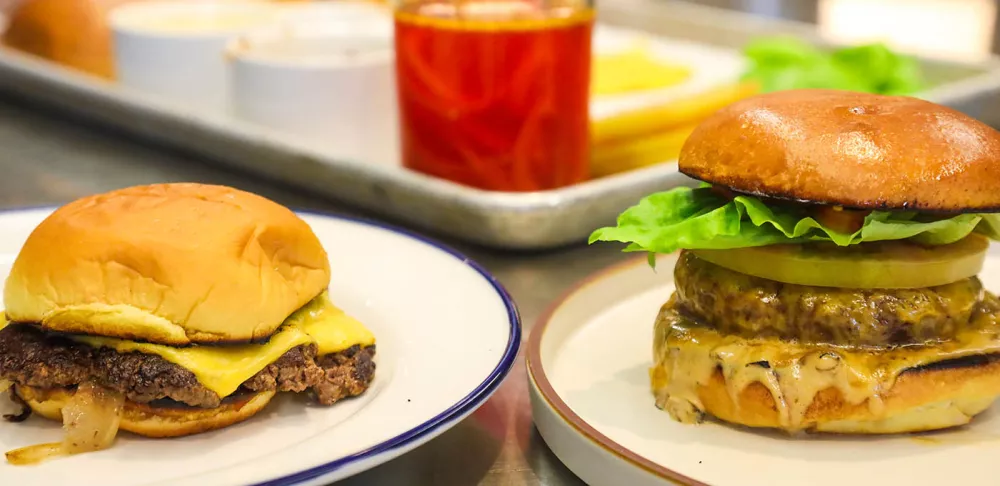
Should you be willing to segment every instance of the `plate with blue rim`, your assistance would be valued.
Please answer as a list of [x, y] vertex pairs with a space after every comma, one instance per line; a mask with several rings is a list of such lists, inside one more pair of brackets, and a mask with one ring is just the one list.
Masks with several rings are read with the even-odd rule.
[[[146, 439], [122, 432], [112, 447], [106, 450], [55, 459], [30, 466], [16, 466], [0, 461], [0, 484], [149, 485], [284, 485], [327, 484], [379, 465], [424, 443], [461, 421], [489, 398], [509, 372], [517, 356], [521, 332], [518, 310], [505, 290], [489, 272], [456, 251], [421, 236], [374, 222], [302, 212], [298, 213], [311, 226], [330, 255], [332, 274], [330, 295], [335, 304], [367, 326], [377, 336], [377, 370], [370, 388], [362, 395], [324, 408], [296, 395], [278, 396], [265, 410], [248, 421], [216, 431], [174, 439]], [[0, 211], [0, 279], [5, 279], [11, 264], [28, 235], [54, 208]], [[32, 416], [23, 423], [0, 423], [0, 449], [5, 451], [29, 445], [62, 440], [60, 424]]]

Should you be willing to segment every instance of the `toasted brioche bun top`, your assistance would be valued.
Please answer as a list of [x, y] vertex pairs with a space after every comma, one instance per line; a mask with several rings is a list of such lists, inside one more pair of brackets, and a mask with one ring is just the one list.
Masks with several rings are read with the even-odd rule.
[[686, 175], [747, 194], [860, 208], [967, 212], [1000, 210], [1000, 135], [996, 130], [955, 110], [914, 98], [828, 90], [792, 90], [756, 96], [730, 104], [702, 122], [685, 142], [679, 157], [679, 170]]
[[269, 337], [289, 315], [328, 288], [330, 277], [328, 256], [310, 226], [288, 209], [263, 197], [226, 187], [195, 184], [164, 184], [133, 187], [79, 199], [58, 209], [33, 230], [16, 259], [3, 291], [7, 317], [10, 321], [39, 323], [48, 330], [125, 338], [172, 345], [219, 342], [238, 342]]

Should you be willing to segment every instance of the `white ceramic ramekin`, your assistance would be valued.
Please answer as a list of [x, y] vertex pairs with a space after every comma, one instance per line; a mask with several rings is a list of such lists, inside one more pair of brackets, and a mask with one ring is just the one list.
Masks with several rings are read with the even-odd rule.
[[154, 1], [125, 4], [110, 11], [108, 21], [114, 36], [115, 71], [118, 82], [129, 89], [184, 105], [189, 108], [219, 112], [226, 110], [229, 86], [228, 69], [224, 53], [227, 43], [240, 34], [274, 23], [276, 16], [276, 5], [264, 2], [222, 1]]
[[[236, 117], [282, 132], [302, 137], [344, 158], [373, 163], [398, 163], [398, 125], [391, 15], [373, 10], [354, 10], [352, 3], [325, 5], [279, 26], [258, 30], [241, 36], [230, 43], [227, 53], [232, 66], [232, 111]], [[345, 9], [338, 16], [337, 7]]]

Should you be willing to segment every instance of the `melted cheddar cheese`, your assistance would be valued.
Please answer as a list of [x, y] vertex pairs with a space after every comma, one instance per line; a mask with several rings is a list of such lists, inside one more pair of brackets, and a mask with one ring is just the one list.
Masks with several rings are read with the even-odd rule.
[[237, 390], [241, 384], [294, 347], [308, 343], [313, 339], [299, 327], [284, 326], [265, 343], [236, 345], [176, 347], [111, 338], [88, 336], [72, 336], [74, 340], [95, 347], [108, 347], [122, 353], [135, 352], [158, 355], [168, 361], [189, 370], [195, 375], [199, 382], [222, 397], [228, 396]]
[[356, 345], [368, 346], [375, 343], [375, 339], [372, 333], [361, 323], [332, 304], [325, 293], [324, 293], [289, 317], [285, 322], [286, 326], [301, 329], [313, 339], [317, 346], [319, 356], [335, 353]]
[[[70, 336], [74, 340], [91, 346], [112, 348], [119, 352], [138, 352], [157, 355], [170, 362], [191, 371], [202, 384], [222, 397], [228, 396], [237, 390], [240, 385], [293, 348], [314, 342], [317, 346], [319, 355], [335, 353], [356, 345], [367, 346], [375, 343], [375, 336], [359, 322], [334, 305], [325, 292], [291, 315], [267, 342], [233, 345], [177, 347], [112, 338], [92, 336]], [[0, 323], [0, 328], [7, 324], [5, 318]]]
[[680, 315], [668, 303], [661, 311], [655, 326], [654, 349], [654, 364], [650, 371], [651, 387], [658, 407], [667, 411], [676, 420], [688, 423], [699, 421], [705, 409], [698, 390], [709, 383], [716, 372], [721, 372], [729, 395], [735, 404], [744, 389], [753, 383], [761, 383], [770, 393], [777, 408], [781, 427], [791, 431], [807, 428], [812, 424], [805, 423], [805, 415], [817, 393], [830, 387], [838, 390], [846, 402], [856, 405], [865, 403], [874, 417], [882, 417], [884, 410], [883, 397], [894, 385], [897, 378], [907, 370], [953, 359], [1000, 352], [1000, 328], [992, 315], [981, 314], [953, 339], [943, 342], [878, 349], [848, 348], [831, 345], [805, 344], [771, 338], [747, 338], [722, 334], [712, 329], [695, 324]]

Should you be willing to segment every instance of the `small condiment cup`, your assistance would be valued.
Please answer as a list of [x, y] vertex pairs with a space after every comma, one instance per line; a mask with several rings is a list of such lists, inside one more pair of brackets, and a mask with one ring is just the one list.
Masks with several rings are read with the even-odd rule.
[[126, 4], [109, 11], [108, 21], [114, 37], [114, 59], [116, 78], [120, 84], [130, 89], [181, 104], [189, 108], [219, 112], [226, 111], [230, 83], [224, 53], [227, 43], [242, 33], [274, 23], [276, 19], [276, 5], [264, 2], [222, 1], [157, 1], [153, 0]]
[[[230, 43], [227, 52], [232, 68], [232, 112], [238, 118], [285, 133], [301, 137], [342, 158], [371, 163], [398, 163], [398, 126], [391, 16], [375, 11], [350, 11], [343, 15], [335, 15], [336, 3], [316, 10], [310, 21], [308, 16], [242, 35]], [[352, 4], [339, 4], [352, 9]]]

